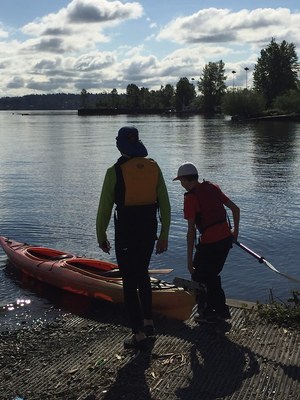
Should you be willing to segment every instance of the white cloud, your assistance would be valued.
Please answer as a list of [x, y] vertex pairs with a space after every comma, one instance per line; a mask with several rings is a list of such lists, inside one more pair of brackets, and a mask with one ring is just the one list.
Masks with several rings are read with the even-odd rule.
[[28, 24], [23, 27], [22, 31], [27, 35], [35, 36], [52, 35], [68, 36], [69, 35], [85, 35], [86, 31], [91, 31], [95, 32], [100, 31], [113, 24], [117, 24], [125, 20], [140, 18], [143, 13], [143, 8], [137, 3], [128, 3], [124, 4], [119, 1], [93, 0], [73, 0], [67, 7], [62, 9], [56, 14], [52, 13], [42, 18]]
[[22, 30], [24, 34], [38, 38], [34, 50], [46, 52], [71, 52], [95, 48], [98, 43], [106, 43], [111, 39], [106, 35], [102, 32], [107, 28], [111, 28], [119, 24], [124, 20], [140, 18], [143, 13], [143, 9], [139, 3], [126, 3], [124, 4], [119, 1], [93, 0], [73, 0], [67, 7], [60, 10], [57, 14], [52, 13], [40, 19], [34, 21], [24, 26]]
[[3, 28], [1, 24], [0, 25], [0, 39], [3, 38], [7, 38], [9, 35], [9, 33]]
[[77, 59], [74, 64], [74, 69], [80, 71], [96, 71], [100, 69], [107, 68], [111, 67], [115, 62], [116, 60], [114, 54], [109, 52], [104, 52], [100, 53], [86, 54]]
[[[210, 8], [201, 10], [192, 15], [177, 18], [166, 25], [160, 32], [157, 37], [158, 40], [168, 40], [183, 44], [200, 43], [214, 44], [225, 43], [245, 44], [262, 43], [268, 43], [272, 37], [280, 38], [285, 34], [289, 35], [284, 38], [288, 41], [292, 39], [299, 41], [300, 25], [300, 13], [291, 13], [290, 9], [282, 8], [272, 9], [268, 8], [252, 10], [245, 9], [235, 12], [225, 9]], [[289, 32], [290, 26], [292, 28]]]
[[131, 19], [142, 17], [143, 7], [138, 3], [126, 3], [124, 4], [119, 1], [93, 0], [73, 0], [68, 6], [66, 10], [67, 12], [67, 18], [69, 23], [89, 24], [90, 23], [103, 23]]
[[[137, 2], [128, 2], [100, 0], [71, 0], [67, 7], [26, 24], [22, 29], [23, 36], [17, 40], [12, 40], [16, 32], [0, 25], [0, 46], [1, 58], [0, 62], [1, 80], [0, 96], [29, 94], [34, 90], [40, 92], [78, 92], [84, 87], [91, 92], [111, 91], [115, 86], [120, 91], [126, 89], [127, 84], [131, 83], [155, 89], [168, 83], [175, 84], [181, 76], [199, 78], [205, 65], [210, 61], [223, 60], [229, 77], [233, 69], [241, 72], [236, 74], [236, 80], [244, 80], [244, 66], [250, 67], [249, 82], [253, 66], [260, 54], [260, 49], [267, 46], [273, 36], [277, 42], [285, 40], [300, 47], [300, 12], [292, 12], [286, 8], [273, 8], [234, 11], [214, 8], [202, 9], [195, 13], [177, 18], [164, 25], [158, 34], [154, 37], [158, 25], [145, 15], [142, 6]], [[128, 29], [138, 29], [131, 32], [131, 43], [122, 29], [131, 20], [136, 20]]]

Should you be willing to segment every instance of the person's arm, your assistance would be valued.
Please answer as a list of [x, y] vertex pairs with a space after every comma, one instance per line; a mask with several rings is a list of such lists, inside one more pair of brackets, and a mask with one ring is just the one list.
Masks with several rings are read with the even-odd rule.
[[232, 230], [232, 234], [235, 241], [237, 241], [238, 236], [239, 232], [240, 213], [240, 208], [233, 202], [232, 202], [229, 198], [225, 204], [226, 208], [227, 207], [231, 210], [233, 218], [233, 222], [234, 226]]
[[96, 230], [97, 238], [99, 246], [104, 252], [109, 253], [110, 249], [110, 244], [107, 238], [106, 231], [110, 221], [111, 215], [112, 210], [114, 202], [114, 193], [116, 181], [115, 167], [112, 167], [107, 170], [104, 180], [101, 192], [98, 209], [96, 221]]
[[193, 218], [189, 218], [191, 219], [188, 219], [187, 241], [187, 263], [188, 269], [191, 274], [194, 272], [193, 261], [193, 256], [195, 241], [195, 233], [196, 235], [195, 228], [195, 219]]
[[171, 216], [171, 210], [169, 198], [167, 190], [163, 176], [161, 171], [159, 168], [159, 177], [157, 193], [161, 222], [161, 229], [158, 240], [156, 244], [156, 253], [159, 254], [167, 250], [168, 246], [168, 238], [170, 226]]

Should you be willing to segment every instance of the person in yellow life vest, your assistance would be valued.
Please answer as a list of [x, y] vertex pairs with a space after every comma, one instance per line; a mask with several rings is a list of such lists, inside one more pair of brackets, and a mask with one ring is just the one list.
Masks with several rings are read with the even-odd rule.
[[[163, 175], [158, 165], [153, 159], [147, 158], [148, 153], [146, 148], [139, 138], [139, 133], [137, 128], [133, 126], [125, 126], [120, 129], [116, 138], [116, 144], [121, 156], [114, 165], [107, 170], [103, 184], [97, 213], [96, 226], [97, 238], [99, 246], [104, 252], [109, 253], [110, 249], [110, 244], [106, 234], [114, 204], [115, 249], [118, 266], [122, 275], [124, 300], [133, 335], [124, 341], [124, 347], [144, 350], [149, 347], [149, 336], [154, 336], [154, 328], [152, 312], [152, 291], [148, 268], [155, 245], [157, 254], [167, 251], [170, 222], [170, 202]], [[158, 211], [160, 215], [160, 231], [157, 239], [158, 223], [157, 219]]]

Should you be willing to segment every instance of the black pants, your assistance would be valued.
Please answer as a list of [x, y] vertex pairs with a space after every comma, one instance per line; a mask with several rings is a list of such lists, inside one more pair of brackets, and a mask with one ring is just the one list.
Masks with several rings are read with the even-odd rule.
[[226, 297], [221, 285], [221, 278], [219, 275], [223, 268], [230, 249], [232, 246], [232, 236], [225, 239], [214, 243], [204, 244], [199, 243], [196, 247], [196, 251], [193, 262], [195, 270], [192, 276], [193, 280], [204, 284], [205, 290], [197, 296], [198, 310], [211, 311], [214, 310], [219, 313], [225, 312], [228, 308], [226, 305]]
[[157, 223], [156, 216], [156, 208], [144, 207], [133, 207], [128, 210], [121, 210], [115, 217], [115, 245], [117, 262], [122, 276], [123, 286], [124, 301], [133, 334], [143, 330], [143, 319], [152, 319], [152, 292], [150, 278], [148, 273], [148, 269], [156, 238]]

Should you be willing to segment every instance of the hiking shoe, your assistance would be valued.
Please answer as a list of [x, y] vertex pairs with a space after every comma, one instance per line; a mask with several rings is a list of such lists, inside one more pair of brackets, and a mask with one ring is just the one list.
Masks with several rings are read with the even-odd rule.
[[143, 329], [146, 336], [146, 337], [155, 336], [155, 330], [153, 325], [145, 325]]
[[215, 315], [212, 313], [207, 314], [202, 312], [197, 312], [194, 316], [193, 318], [195, 322], [211, 324], [213, 324], [217, 322]]
[[148, 338], [142, 339], [141, 341], [137, 341], [134, 335], [130, 338], [126, 338], [124, 341], [124, 349], [134, 349], [142, 351], [146, 351], [150, 349], [151, 348], [151, 344]]

